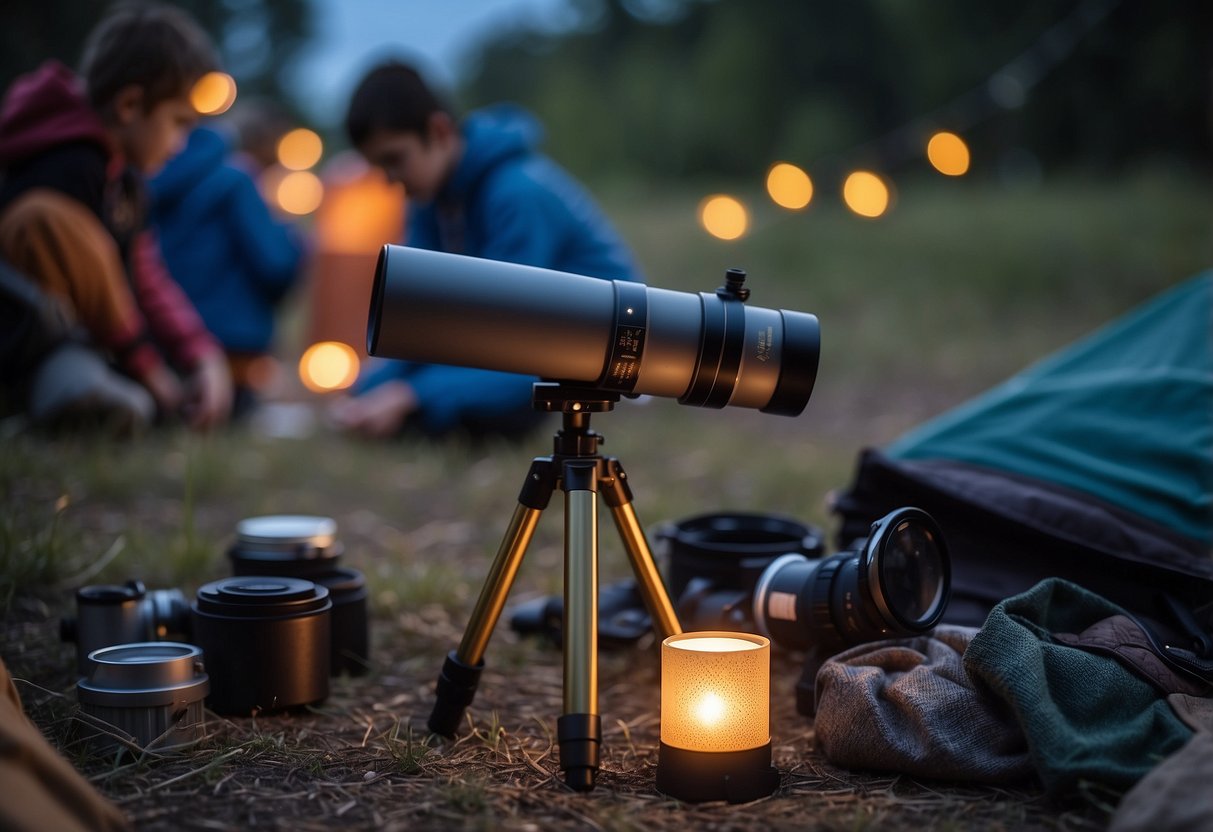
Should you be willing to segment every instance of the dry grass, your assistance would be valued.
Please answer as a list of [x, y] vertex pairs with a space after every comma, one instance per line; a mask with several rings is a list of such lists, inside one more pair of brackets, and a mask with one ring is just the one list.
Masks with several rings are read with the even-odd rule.
[[[495, 636], [477, 698], [456, 740], [430, 746], [424, 727], [443, 650], [459, 641], [459, 623], [436, 604], [375, 621], [375, 670], [367, 678], [335, 680], [331, 697], [318, 707], [301, 712], [237, 719], [208, 715], [205, 739], [181, 753], [161, 756], [128, 751], [114, 759], [95, 756], [74, 737], [70, 683], [63, 682], [70, 659], [54, 638], [48, 607], [30, 602], [15, 605], [6, 623], [5, 644], [23, 646], [11, 663], [30, 714], [101, 791], [121, 806], [140, 829], [414, 830], [419, 829], [670, 829], [757, 830], [780, 829], [1101, 829], [1107, 813], [1094, 803], [1061, 810], [1029, 783], [1019, 788], [970, 787], [951, 783], [923, 783], [902, 776], [843, 771], [828, 764], [815, 749], [811, 722], [794, 712], [793, 687], [799, 669], [793, 656], [776, 654], [772, 691], [774, 760], [782, 773], [782, 787], [772, 797], [744, 806], [683, 804], [658, 794], [654, 787], [658, 726], [657, 655], [651, 644], [603, 654], [599, 685], [605, 739], [596, 790], [588, 794], [570, 792], [561, 779], [553, 726], [561, 708], [561, 654], [546, 644], [520, 640], [503, 627]], [[41, 675], [52, 687], [31, 681]]]

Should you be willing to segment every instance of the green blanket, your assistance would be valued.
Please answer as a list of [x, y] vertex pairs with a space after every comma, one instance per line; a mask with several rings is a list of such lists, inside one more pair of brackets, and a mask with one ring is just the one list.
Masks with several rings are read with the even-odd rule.
[[1047, 579], [1026, 592], [999, 602], [964, 653], [964, 668], [972, 680], [985, 685], [1014, 712], [1027, 738], [1030, 756], [1048, 792], [1058, 796], [1074, 791], [1085, 781], [1096, 781], [1119, 789], [1128, 788], [1193, 735], [1154, 688], [1112, 659], [1058, 643], [1052, 633], [1080, 633], [1092, 624], [1125, 611], [1118, 606], [1074, 584], [1058, 579]]

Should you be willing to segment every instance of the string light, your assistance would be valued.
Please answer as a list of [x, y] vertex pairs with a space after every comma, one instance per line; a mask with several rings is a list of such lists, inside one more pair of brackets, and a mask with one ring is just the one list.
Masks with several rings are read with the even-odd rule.
[[801, 210], [809, 204], [813, 195], [813, 188], [811, 180], [807, 173], [792, 163], [781, 162], [772, 166], [768, 173], [766, 184], [769, 196], [777, 205], [790, 210]]
[[312, 130], [305, 128], [297, 128], [286, 133], [279, 141], [277, 147], [278, 162], [290, 170], [299, 171], [306, 170], [314, 166], [320, 159], [323, 153], [323, 143], [320, 137]]
[[190, 92], [190, 101], [195, 110], [202, 115], [212, 116], [224, 113], [233, 105], [237, 95], [237, 88], [233, 77], [223, 72], [213, 71], [205, 74], [196, 81]]
[[740, 201], [727, 195], [715, 195], [706, 198], [701, 202], [699, 214], [701, 223], [707, 232], [718, 239], [729, 241], [738, 239], [746, 233], [749, 223], [747, 211]]
[[[849, 151], [841, 156], [878, 156], [888, 165], [897, 165], [922, 152], [921, 136], [923, 123], [944, 123], [961, 132], [998, 111], [1023, 107], [1029, 93], [1051, 70], [1072, 54], [1079, 42], [1102, 22], [1121, 0], [1086, 0], [1075, 7], [1071, 13], [1044, 31], [1027, 49], [992, 73], [986, 80], [947, 103]], [[852, 211], [867, 218], [879, 217], [888, 211], [893, 198], [888, 183], [869, 171], [855, 171], [844, 183], [843, 200]], [[794, 211], [805, 207], [812, 198], [812, 184], [807, 172], [783, 161], [772, 166], [767, 175], [767, 192], [776, 204]], [[958, 132], [941, 131], [931, 135], [926, 151], [929, 164], [947, 176], [962, 176], [970, 170], [971, 155], [967, 144]], [[735, 206], [727, 206], [713, 201], [730, 197], [709, 197], [700, 203], [700, 220], [708, 232], [723, 239], [735, 239], [745, 233], [748, 223], [744, 208], [734, 200]], [[708, 207], [723, 214], [743, 216], [735, 236], [723, 236], [708, 225]], [[803, 205], [784, 190], [798, 171], [808, 185]], [[737, 227], [720, 223], [726, 229]]]
[[942, 131], [934, 134], [930, 139], [927, 145], [927, 157], [933, 167], [941, 173], [950, 176], [962, 176], [969, 170], [970, 162], [970, 152], [964, 140], [955, 133]]
[[860, 170], [848, 175], [843, 185], [843, 199], [848, 208], [858, 215], [868, 218], [878, 218], [887, 211], [890, 203], [890, 192], [886, 183], [875, 173]]
[[283, 177], [276, 187], [275, 191], [276, 201], [285, 212], [300, 216], [310, 214], [318, 208], [323, 198], [323, 185], [317, 176], [309, 171], [294, 171]]

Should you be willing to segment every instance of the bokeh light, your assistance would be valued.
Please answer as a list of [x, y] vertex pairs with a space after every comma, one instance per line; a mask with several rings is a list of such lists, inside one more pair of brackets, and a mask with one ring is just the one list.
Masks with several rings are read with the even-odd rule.
[[294, 171], [283, 177], [276, 187], [275, 194], [278, 205], [288, 213], [300, 216], [310, 214], [318, 208], [323, 198], [323, 185], [316, 175], [308, 171]]
[[927, 146], [927, 155], [930, 162], [939, 172], [949, 176], [963, 176], [970, 168], [970, 153], [966, 144], [960, 136], [950, 132], [941, 131], [934, 134], [930, 139]]
[[233, 78], [226, 73], [216, 71], [205, 74], [195, 83], [190, 93], [191, 104], [199, 114], [210, 116], [222, 114], [230, 108], [236, 99], [237, 87]]
[[318, 134], [308, 128], [297, 128], [286, 133], [279, 141], [277, 147], [277, 155], [279, 163], [286, 168], [295, 171], [302, 171], [313, 167], [320, 159], [323, 153], [323, 143]]
[[890, 191], [885, 182], [877, 175], [868, 171], [855, 171], [847, 176], [843, 188], [843, 198], [848, 208], [858, 215], [869, 218], [878, 218], [886, 212], [890, 203]]
[[723, 240], [736, 240], [746, 233], [749, 221], [747, 211], [740, 201], [732, 197], [724, 195], [715, 195], [705, 198], [700, 205], [699, 216], [701, 224], [709, 234]]
[[356, 380], [359, 370], [359, 361], [356, 352], [347, 344], [337, 341], [326, 341], [311, 345], [304, 353], [299, 362], [299, 373], [301, 381], [310, 391], [320, 393], [348, 388]]
[[813, 195], [813, 188], [811, 180], [807, 173], [797, 166], [789, 163], [781, 162], [772, 166], [767, 175], [766, 185], [769, 196], [777, 205], [790, 210], [801, 210], [809, 204]]

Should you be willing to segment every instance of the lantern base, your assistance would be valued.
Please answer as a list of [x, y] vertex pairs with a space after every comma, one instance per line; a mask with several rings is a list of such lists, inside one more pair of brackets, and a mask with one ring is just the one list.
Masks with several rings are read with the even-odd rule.
[[724, 752], [692, 751], [660, 743], [656, 779], [657, 790], [671, 797], [691, 803], [724, 800], [732, 804], [749, 802], [770, 795], [780, 786], [779, 770], [771, 765], [771, 743], [759, 747], [740, 751]]

